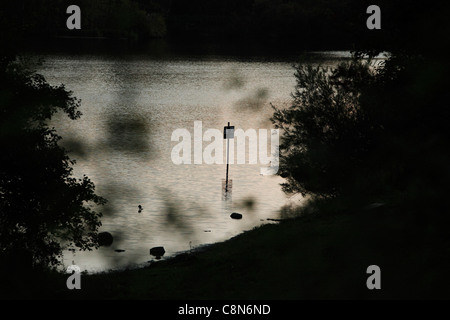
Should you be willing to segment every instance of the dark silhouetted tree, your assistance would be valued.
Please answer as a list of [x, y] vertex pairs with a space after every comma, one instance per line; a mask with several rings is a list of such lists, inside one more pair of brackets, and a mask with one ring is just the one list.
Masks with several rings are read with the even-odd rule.
[[57, 144], [61, 138], [47, 123], [56, 112], [65, 112], [69, 118], [75, 120], [82, 115], [78, 110], [80, 102], [62, 85], [53, 87], [47, 83], [43, 76], [26, 70], [18, 60], [12, 61], [5, 58], [2, 61], [0, 73], [0, 255], [12, 265], [16, 257], [18, 263], [23, 263], [20, 257], [29, 256], [28, 262], [36, 266], [56, 266], [64, 248], [88, 250], [97, 246], [97, 232], [100, 222], [101, 213], [95, 211], [95, 206], [104, 204], [106, 200], [96, 195], [94, 191], [94, 184], [85, 176], [82, 180], [72, 177], [72, 166], [74, 162], [68, 157], [67, 152]]
[[293, 105], [287, 109], [276, 109], [272, 120], [276, 127], [282, 129], [282, 140], [280, 146], [280, 152], [281, 156], [279, 174], [288, 180], [283, 186], [285, 192], [299, 192], [303, 194], [315, 194], [325, 196], [335, 196], [342, 192], [348, 179], [354, 172], [356, 167], [361, 166], [361, 162], [369, 148], [371, 131], [367, 125], [367, 119], [361, 110], [359, 101], [363, 87], [370, 85], [376, 72], [370, 60], [366, 61], [356, 59], [349, 63], [343, 63], [334, 69], [324, 68], [320, 66], [302, 65], [297, 66], [295, 74], [297, 83], [293, 97]]
[[448, 204], [444, 201], [450, 172], [448, 165], [450, 154], [447, 144], [450, 138], [446, 129], [449, 116], [449, 106], [448, 75], [450, 71], [448, 59], [440, 54], [427, 54], [391, 53], [390, 57], [375, 64], [371, 59], [365, 60], [357, 53], [351, 62], [345, 62], [332, 69], [300, 65], [296, 70], [297, 85], [293, 94], [292, 107], [285, 109], [276, 109], [272, 121], [282, 130], [282, 140], [280, 146], [280, 175], [287, 179], [283, 186], [284, 191], [328, 197], [338, 197], [357, 206], [375, 200], [402, 207], [399, 212], [415, 212], [422, 225], [428, 221], [435, 226], [447, 228], [449, 217], [441, 212], [448, 212]]

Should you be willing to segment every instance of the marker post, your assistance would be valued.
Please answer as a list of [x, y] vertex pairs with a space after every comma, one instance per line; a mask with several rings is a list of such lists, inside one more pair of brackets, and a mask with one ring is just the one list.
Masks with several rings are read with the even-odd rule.
[[229, 165], [229, 140], [234, 138], [234, 126], [230, 126], [230, 122], [228, 122], [228, 125], [224, 127], [224, 139], [228, 140], [227, 141], [227, 152], [226, 171], [226, 176], [225, 189], [225, 193], [229, 192], [228, 191], [228, 185]]

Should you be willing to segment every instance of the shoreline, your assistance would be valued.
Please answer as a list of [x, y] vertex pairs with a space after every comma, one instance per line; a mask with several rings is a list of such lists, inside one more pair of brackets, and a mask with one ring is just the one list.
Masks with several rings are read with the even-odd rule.
[[[425, 235], [421, 226], [415, 225], [414, 218], [394, 207], [384, 206], [372, 210], [355, 213], [327, 214], [313, 214], [272, 224], [266, 224], [244, 232], [230, 239], [153, 263], [143, 268], [88, 275], [81, 275], [81, 290], [68, 290], [65, 285], [67, 275], [51, 273], [30, 280], [36, 281], [34, 292], [28, 292], [31, 298], [48, 299], [100, 299], [191, 300], [232, 299], [237, 300], [260, 299], [278, 300], [341, 299], [361, 300], [370, 299], [450, 299], [448, 288], [450, 281], [442, 277], [450, 267], [450, 257], [444, 254], [446, 244], [441, 242], [439, 236], [430, 229]], [[366, 271], [369, 265], [379, 265], [383, 281], [381, 290], [369, 290], [366, 286], [368, 275]], [[19, 299], [25, 292], [18, 292]], [[426, 235], [427, 241], [421, 239]]]

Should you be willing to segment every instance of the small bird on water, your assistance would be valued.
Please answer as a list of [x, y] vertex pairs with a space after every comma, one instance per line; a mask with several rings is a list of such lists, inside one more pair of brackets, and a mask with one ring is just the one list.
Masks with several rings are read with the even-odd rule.
[[140, 205], [138, 205], [138, 213], [141, 213], [143, 209], [144, 208]]

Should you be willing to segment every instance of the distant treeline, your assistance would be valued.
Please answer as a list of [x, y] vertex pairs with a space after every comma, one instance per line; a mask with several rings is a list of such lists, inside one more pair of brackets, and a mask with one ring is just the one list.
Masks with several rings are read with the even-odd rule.
[[[388, 49], [392, 47], [406, 48], [415, 46], [419, 43], [423, 46], [435, 45], [441, 40], [436, 37], [436, 29], [448, 28], [444, 22], [446, 10], [431, 3], [419, 4], [404, 0], [394, 1], [380, 0], [374, 1], [356, 0], [163, 0], [15, 0], [3, 1], [0, 10], [0, 25], [3, 36], [16, 38], [20, 36], [36, 39], [62, 37], [93, 37], [145, 41], [152, 38], [167, 38], [180, 40], [234, 41], [254, 42], [270, 44], [286, 43], [306, 48], [328, 49], [377, 48]], [[81, 30], [68, 30], [66, 26], [67, 14], [66, 9], [71, 3], [81, 7], [82, 26]], [[367, 30], [366, 23], [368, 16], [365, 9], [372, 4], [377, 4], [381, 9], [382, 30]]]

